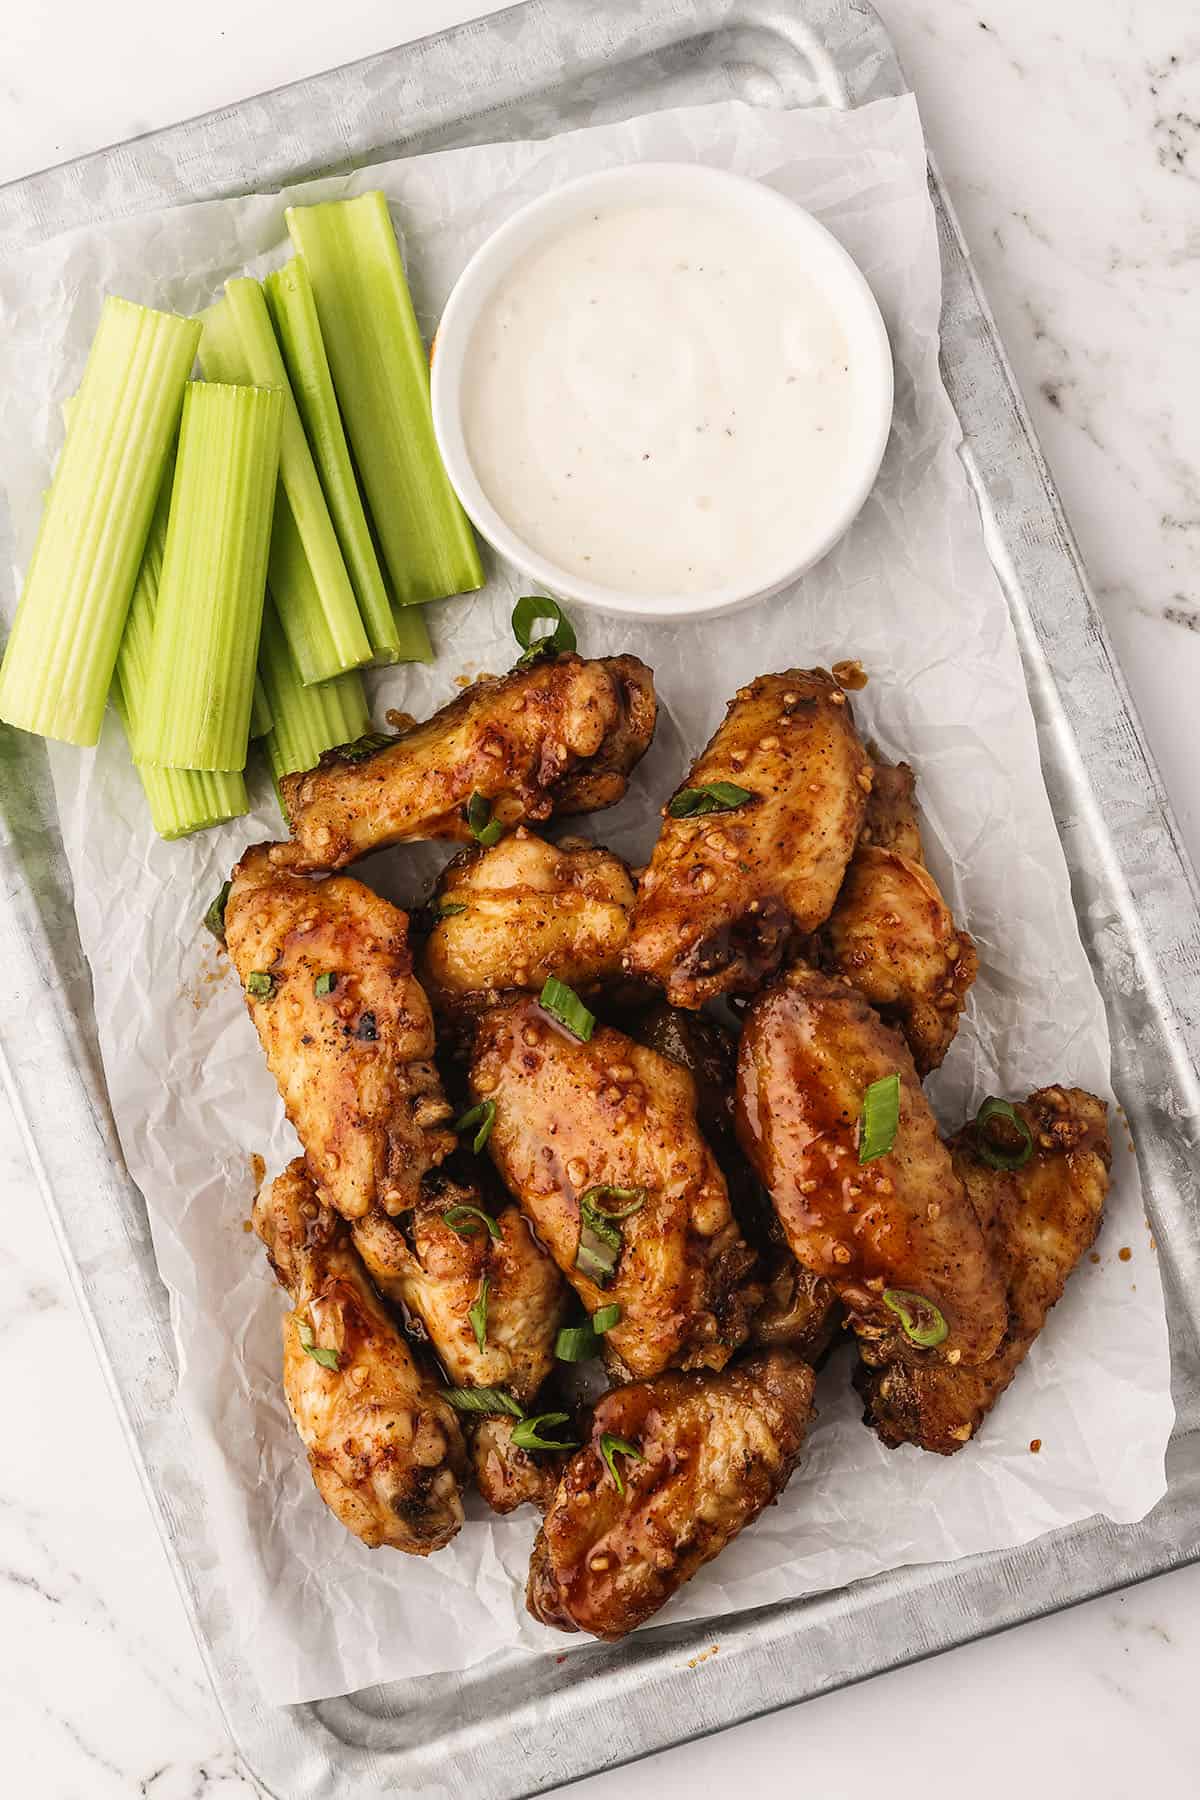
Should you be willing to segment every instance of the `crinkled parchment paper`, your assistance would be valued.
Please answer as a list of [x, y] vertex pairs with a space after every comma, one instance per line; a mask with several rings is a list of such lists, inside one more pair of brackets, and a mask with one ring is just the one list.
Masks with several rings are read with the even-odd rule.
[[[0, 446], [19, 561], [27, 559], [60, 430], [59, 405], [76, 384], [105, 291], [189, 312], [212, 300], [225, 276], [283, 260], [285, 201], [383, 186], [403, 227], [414, 294], [428, 334], [465, 259], [518, 206], [576, 173], [638, 159], [700, 159], [764, 179], [813, 210], [841, 239], [870, 278], [891, 332], [897, 375], [896, 427], [876, 491], [839, 549], [790, 593], [726, 621], [653, 628], [576, 616], [585, 654], [632, 650], [654, 667], [665, 711], [659, 739], [622, 807], [589, 822], [596, 838], [641, 861], [653, 837], [656, 809], [713, 728], [735, 686], [758, 672], [858, 655], [872, 678], [854, 706], [863, 731], [917, 766], [930, 863], [981, 952], [982, 970], [956, 1045], [931, 1089], [945, 1125], [957, 1126], [989, 1091], [1018, 1096], [1053, 1079], [1108, 1092], [1107, 1024], [1077, 932], [1012, 629], [956, 452], [958, 429], [938, 376], [939, 265], [918, 113], [908, 98], [849, 112], [767, 112], [727, 102], [533, 142], [469, 148], [389, 164], [303, 192], [192, 205], [68, 236], [0, 273]], [[157, 841], [112, 717], [97, 752], [53, 749], [53, 770], [112, 1101], [127, 1161], [148, 1202], [159, 1266], [171, 1292], [180, 1363], [179, 1395], [192, 1429], [225, 1580], [263, 1691], [275, 1703], [303, 1701], [402, 1676], [467, 1666], [500, 1646], [571, 1647], [529, 1620], [521, 1603], [534, 1514], [496, 1521], [478, 1507], [452, 1547], [427, 1561], [363, 1549], [320, 1505], [279, 1391], [281, 1294], [245, 1221], [252, 1198], [251, 1153], [278, 1169], [295, 1149], [234, 979], [198, 922], [244, 843], [281, 834], [268, 784], [259, 778], [254, 817], [177, 845]], [[1098, 1263], [1086, 1262], [981, 1439], [950, 1460], [882, 1449], [861, 1423], [844, 1350], [824, 1373], [809, 1451], [783, 1499], [673, 1601], [664, 1618], [703, 1617], [793, 1596], [899, 1565], [1010, 1546], [1099, 1511], [1124, 1522], [1141, 1517], [1164, 1491], [1163, 1455], [1172, 1418], [1164, 1309], [1133, 1161], [1117, 1120], [1115, 1184]], [[438, 662], [374, 679], [375, 714], [396, 705], [422, 716], [453, 695], [457, 675], [507, 668], [515, 653], [507, 622], [518, 579], [494, 563], [485, 593], [430, 609]], [[367, 873], [400, 899], [418, 894], [447, 852], [424, 846], [375, 858]]]

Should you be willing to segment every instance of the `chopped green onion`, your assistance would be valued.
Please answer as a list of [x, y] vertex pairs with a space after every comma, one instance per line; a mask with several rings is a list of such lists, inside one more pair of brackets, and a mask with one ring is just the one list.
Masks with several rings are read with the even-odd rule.
[[589, 1321], [584, 1325], [560, 1328], [556, 1336], [554, 1352], [556, 1359], [570, 1363], [590, 1361], [600, 1354], [601, 1340]]
[[625, 1439], [614, 1434], [604, 1433], [600, 1436], [599, 1447], [616, 1487], [618, 1495], [623, 1496], [625, 1491], [624, 1484], [615, 1459], [617, 1455], [623, 1455], [638, 1460], [645, 1460], [638, 1446]]
[[[381, 662], [428, 659], [423, 655], [406, 656], [356, 479], [305, 263], [298, 256], [264, 279], [263, 289], [310, 448], [375, 660]], [[419, 614], [413, 614], [413, 622], [424, 626]]]
[[504, 827], [501, 821], [493, 819], [491, 802], [477, 791], [472, 793], [467, 806], [467, 825], [474, 839], [483, 847], [490, 847], [496, 843], [503, 833]]
[[1010, 1103], [1002, 1099], [990, 1097], [984, 1101], [975, 1119], [977, 1155], [989, 1166], [1000, 1170], [1013, 1171], [1023, 1166], [1032, 1156], [1034, 1147], [1032, 1134], [1026, 1122]]
[[523, 1409], [516, 1400], [503, 1389], [483, 1387], [463, 1388], [448, 1387], [442, 1390], [443, 1397], [459, 1412], [510, 1416], [519, 1420], [525, 1417]]
[[225, 926], [225, 911], [231, 889], [231, 881], [225, 881], [206, 911], [203, 921], [204, 926], [223, 947], [226, 943]]
[[374, 190], [356, 198], [287, 209], [286, 225], [308, 273], [338, 402], [396, 599], [401, 606], [477, 589], [485, 580], [474, 536], [442, 466], [433, 429], [429, 392], [429, 366], [384, 194]]
[[[515, 666], [519, 668], [527, 667], [545, 655], [575, 651], [577, 643], [576, 632], [557, 601], [545, 596], [523, 596], [516, 601], [511, 620], [513, 632], [524, 653]], [[535, 622], [544, 619], [554, 622], [552, 633], [532, 639], [532, 628]]]
[[[575, 1261], [575, 1267], [601, 1287], [607, 1286], [617, 1271], [623, 1248], [623, 1236], [616, 1222], [641, 1210], [648, 1198], [647, 1190], [598, 1186], [585, 1191], [580, 1200], [580, 1232]], [[604, 1196], [630, 1202], [620, 1210], [611, 1211], [598, 1205]]]
[[275, 982], [273, 977], [269, 972], [259, 971], [253, 971], [247, 976], [245, 984], [248, 993], [258, 998], [267, 999], [273, 997], [275, 990]]
[[454, 1123], [454, 1129], [457, 1134], [477, 1126], [472, 1145], [473, 1150], [477, 1155], [482, 1151], [491, 1134], [496, 1114], [495, 1100], [487, 1099], [466, 1110]]
[[273, 715], [273, 724], [263, 743], [275, 779], [314, 767], [324, 752], [359, 738], [370, 721], [361, 676], [352, 670], [330, 681], [305, 687], [301, 682], [270, 595], [265, 602], [258, 667]]
[[622, 1309], [620, 1305], [615, 1303], [610, 1303], [596, 1311], [591, 1320], [591, 1325], [594, 1332], [600, 1335], [604, 1335], [621, 1321]]
[[142, 753], [150, 760], [181, 768], [239, 769], [245, 766], [257, 652], [262, 620], [267, 556], [283, 403], [278, 391], [193, 382], [186, 392], [146, 695], [139, 726]]
[[0, 668], [0, 718], [21, 729], [81, 746], [97, 743], [125, 623], [200, 335], [198, 323], [111, 297], [105, 301], [49, 491], [18, 608]]
[[886, 1289], [882, 1295], [884, 1303], [899, 1316], [904, 1332], [913, 1343], [924, 1348], [936, 1347], [948, 1336], [949, 1328], [945, 1317], [934, 1303], [925, 1297], [910, 1290]]
[[678, 819], [734, 810], [755, 797], [750, 791], [730, 782], [717, 781], [694, 788], [686, 788], [677, 792], [669, 803], [667, 810], [670, 817]]
[[465, 913], [468, 909], [466, 904], [462, 903], [440, 900], [435, 907], [436, 916], [439, 920]]
[[273, 715], [260, 675], [256, 673], [252, 702], [250, 729], [250, 740], [257, 740], [263, 738], [273, 725]]
[[468, 1310], [468, 1317], [473, 1329], [478, 1348], [482, 1353], [486, 1346], [487, 1321], [490, 1286], [489, 1277], [485, 1274], [482, 1278], [474, 1304]]
[[353, 764], [370, 759], [374, 755], [394, 744], [397, 740], [394, 736], [386, 733], [367, 733], [359, 735], [355, 740], [332, 748], [338, 760], [349, 764]]
[[199, 356], [206, 377], [216, 381], [278, 389], [282, 396], [282, 428], [268, 579], [301, 680], [306, 685], [331, 678], [370, 660], [372, 651], [271, 322], [262, 289], [256, 280], [241, 276], [226, 282], [224, 298], [201, 314], [203, 328]]
[[306, 1354], [324, 1368], [335, 1371], [340, 1369], [339, 1353], [334, 1349], [318, 1345], [311, 1325], [300, 1319], [297, 1323], [297, 1331], [300, 1343]]
[[462, 1238], [474, 1236], [477, 1230], [476, 1220], [481, 1221], [491, 1238], [500, 1241], [502, 1234], [500, 1228], [493, 1217], [481, 1208], [467, 1204], [457, 1204], [444, 1211], [441, 1216], [444, 1222]]
[[511, 1438], [513, 1446], [523, 1450], [539, 1450], [558, 1451], [575, 1448], [578, 1441], [545, 1437], [541, 1435], [541, 1429], [561, 1425], [570, 1422], [570, 1414], [561, 1411], [544, 1413], [525, 1418], [513, 1427]]
[[336, 989], [338, 978], [336, 972], [326, 971], [316, 977], [314, 984], [314, 994], [318, 997], [325, 997]]
[[571, 988], [556, 978], [552, 976], [547, 978], [539, 996], [539, 1006], [582, 1043], [591, 1040], [595, 1024], [595, 1016], [589, 1011]]
[[865, 1164], [890, 1152], [894, 1144], [898, 1130], [900, 1113], [900, 1078], [897, 1072], [870, 1083], [864, 1095], [859, 1128], [859, 1164]]

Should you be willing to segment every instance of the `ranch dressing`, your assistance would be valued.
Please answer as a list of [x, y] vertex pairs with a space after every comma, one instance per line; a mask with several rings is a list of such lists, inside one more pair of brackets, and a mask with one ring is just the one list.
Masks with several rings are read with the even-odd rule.
[[499, 515], [547, 560], [578, 577], [632, 594], [691, 595], [780, 577], [836, 509], [855, 432], [854, 373], [843, 332], [830, 302], [806, 271], [804, 249], [727, 208], [658, 202], [595, 210], [535, 247], [500, 281], [473, 330], [465, 355], [462, 413], [467, 449], [480, 483]]

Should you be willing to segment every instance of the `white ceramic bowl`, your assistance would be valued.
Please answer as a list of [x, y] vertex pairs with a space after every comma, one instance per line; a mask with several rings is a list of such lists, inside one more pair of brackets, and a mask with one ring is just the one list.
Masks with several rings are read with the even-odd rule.
[[[644, 163], [610, 169], [576, 179], [525, 206], [487, 239], [468, 263], [450, 295], [436, 335], [432, 367], [432, 418], [447, 473], [470, 519], [497, 551], [550, 593], [605, 612], [643, 619], [682, 619], [731, 611], [780, 591], [819, 561], [835, 544], [859, 512], [874, 483], [887, 441], [893, 410], [893, 367], [885, 326], [868, 283], [848, 253], [812, 215], [767, 185], [700, 164]], [[464, 366], [473, 332], [498, 285], [520, 259], [594, 208], [672, 202], [728, 208], [732, 199], [742, 221], [751, 220], [777, 239], [784, 232], [802, 253], [807, 274], [828, 300], [843, 330], [855, 372], [853, 429], [845, 465], [827, 516], [802, 531], [780, 567], [756, 576], [753, 587], [731, 586], [685, 596], [627, 591], [590, 581], [554, 563], [521, 536], [492, 504], [473, 467], [463, 422]]]

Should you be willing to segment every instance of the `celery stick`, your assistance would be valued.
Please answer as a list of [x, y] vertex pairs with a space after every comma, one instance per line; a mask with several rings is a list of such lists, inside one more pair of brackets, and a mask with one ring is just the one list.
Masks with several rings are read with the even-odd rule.
[[434, 435], [429, 398], [429, 367], [384, 195], [377, 190], [353, 199], [287, 209], [288, 230], [309, 274], [337, 396], [395, 597], [401, 606], [476, 589], [484, 579], [474, 535], [444, 472]]
[[0, 718], [24, 730], [87, 747], [97, 742], [126, 616], [199, 336], [197, 323], [112, 297], [105, 301], [45, 507], [21, 599], [0, 670]]
[[263, 738], [272, 727], [273, 717], [268, 699], [260, 675], [256, 672], [252, 701], [250, 735], [251, 741]]
[[234, 770], [245, 766], [283, 412], [280, 390], [194, 382], [185, 397], [146, 695], [138, 724], [141, 754], [155, 762], [180, 769]]
[[399, 662], [412, 662], [431, 663], [435, 661], [435, 655], [423, 613], [423, 608], [415, 605], [397, 609], [395, 616], [398, 642], [395, 660]]
[[281, 775], [314, 767], [323, 751], [361, 737], [368, 730], [369, 718], [361, 677], [353, 670], [322, 684], [302, 685], [275, 607], [269, 597], [265, 608], [259, 658], [260, 673], [275, 722], [263, 742], [276, 783]]
[[366, 516], [337, 403], [310, 282], [304, 263], [297, 257], [264, 279], [263, 289], [295, 397], [376, 661], [412, 660], [401, 655], [401, 640]]
[[228, 280], [224, 298], [201, 314], [203, 329], [199, 354], [205, 376], [212, 380], [281, 389], [284, 407], [275, 531], [288, 530], [292, 540], [286, 565], [290, 571], [303, 562], [305, 580], [297, 589], [272, 587], [303, 681], [323, 680], [371, 660], [372, 648], [358, 611], [358, 605], [259, 284], [248, 277]]

